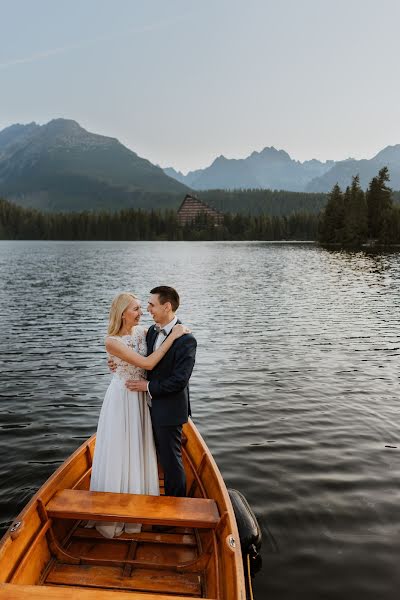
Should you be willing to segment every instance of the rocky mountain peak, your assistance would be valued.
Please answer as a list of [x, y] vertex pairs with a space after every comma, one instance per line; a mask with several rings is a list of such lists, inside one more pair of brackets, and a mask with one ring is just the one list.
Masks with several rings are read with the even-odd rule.
[[217, 165], [226, 163], [228, 160], [224, 155], [220, 155], [213, 161], [212, 165]]
[[273, 146], [264, 148], [259, 152], [255, 151], [246, 159], [251, 163], [277, 164], [282, 163], [289, 163], [293, 162], [290, 156], [286, 151], [282, 150], [278, 150]]
[[61, 133], [66, 134], [78, 134], [87, 133], [75, 120], [61, 118], [57, 118], [50, 121], [46, 124], [41, 127], [45, 130], [53, 134], [57, 134]]
[[37, 156], [43, 152], [47, 153], [53, 149], [59, 149], [78, 148], [85, 151], [97, 148], [112, 147], [119, 143], [116, 139], [92, 133], [81, 127], [75, 120], [60, 118], [52, 120], [46, 124], [38, 126], [31, 137], [29, 146], [25, 147], [24, 153]]
[[400, 163], [400, 144], [391, 146], [391, 145], [386, 147], [377, 154], [372, 160], [376, 161], [380, 163], [385, 163], [389, 164], [396, 163], [398, 166]]
[[[59, 118], [40, 126], [34, 123], [24, 126], [18, 124], [0, 132], [0, 194], [12, 200], [42, 209], [63, 210], [127, 207], [139, 204], [142, 208], [146, 197], [155, 195], [158, 205], [162, 205], [166, 197], [188, 192], [188, 188], [164, 174], [162, 170], [127, 148], [116, 139], [88, 132], [74, 120]], [[1, 140], [8, 140], [6, 150], [1, 144]]]
[[4, 151], [8, 148], [13, 147], [23, 140], [25, 141], [41, 127], [34, 122], [27, 124], [14, 124], [0, 131], [0, 152]]

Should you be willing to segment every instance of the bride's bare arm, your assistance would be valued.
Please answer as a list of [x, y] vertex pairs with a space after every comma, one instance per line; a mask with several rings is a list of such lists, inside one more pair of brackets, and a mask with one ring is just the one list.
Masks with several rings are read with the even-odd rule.
[[152, 370], [169, 350], [176, 339], [191, 331], [185, 326], [180, 323], [173, 328], [171, 333], [157, 350], [147, 357], [141, 355], [128, 347], [122, 342], [115, 338], [107, 337], [105, 342], [105, 346], [108, 353], [119, 358], [128, 363], [147, 370]]

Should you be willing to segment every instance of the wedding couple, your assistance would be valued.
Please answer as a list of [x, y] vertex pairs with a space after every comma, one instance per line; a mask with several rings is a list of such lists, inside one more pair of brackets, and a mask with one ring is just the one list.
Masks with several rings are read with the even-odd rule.
[[[159, 495], [159, 485], [156, 450], [164, 472], [165, 494], [173, 496], [186, 496], [186, 482], [181, 453], [182, 426], [188, 419], [190, 408], [188, 383], [195, 363], [196, 341], [188, 328], [181, 324], [175, 314], [179, 306], [179, 295], [173, 287], [160, 286], [151, 290], [147, 308], [155, 323], [146, 331], [139, 323], [142, 313], [139, 299], [131, 293], [121, 293], [114, 299], [110, 311], [108, 331], [105, 344], [109, 357], [109, 364], [114, 374], [105, 396], [99, 418], [90, 490], [138, 494]], [[141, 525], [135, 524], [111, 523], [92, 523], [88, 526], [95, 525], [99, 532], [110, 538], [120, 534], [124, 526], [127, 533], [139, 532]]]

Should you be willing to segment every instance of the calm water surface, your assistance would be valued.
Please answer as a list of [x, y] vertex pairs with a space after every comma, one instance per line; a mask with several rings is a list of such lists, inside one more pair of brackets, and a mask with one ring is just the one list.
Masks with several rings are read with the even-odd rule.
[[[228, 485], [243, 491], [256, 513], [263, 530], [263, 570], [255, 581], [256, 600], [348, 599], [391, 600], [400, 596], [400, 421], [399, 417], [400, 277], [400, 254], [330, 253], [306, 244], [234, 243], [111, 243], [0, 242], [0, 290], [1, 380], [0, 427], [1, 526], [3, 531], [31, 496], [62, 461], [95, 430], [102, 399], [109, 381], [103, 344], [110, 302], [117, 291], [132, 290], [145, 301], [150, 288], [163, 282], [177, 287], [182, 296], [181, 319], [191, 326], [198, 340], [198, 357], [191, 387], [194, 419], [210, 447]], [[142, 323], [151, 323], [146, 314]]]

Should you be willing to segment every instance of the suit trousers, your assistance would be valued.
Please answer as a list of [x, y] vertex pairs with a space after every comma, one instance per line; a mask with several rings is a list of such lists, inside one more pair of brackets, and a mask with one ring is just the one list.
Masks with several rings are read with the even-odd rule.
[[182, 497], [186, 497], [186, 478], [182, 460], [181, 437], [182, 439], [182, 425], [165, 426], [153, 425], [156, 446], [160, 462], [164, 472], [165, 495], [169, 496]]

